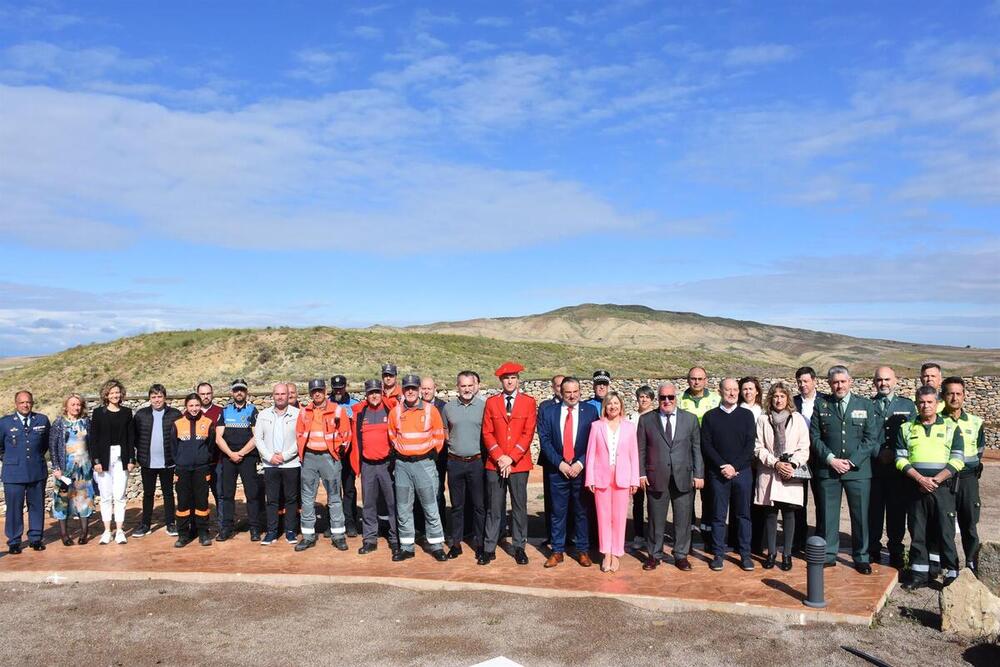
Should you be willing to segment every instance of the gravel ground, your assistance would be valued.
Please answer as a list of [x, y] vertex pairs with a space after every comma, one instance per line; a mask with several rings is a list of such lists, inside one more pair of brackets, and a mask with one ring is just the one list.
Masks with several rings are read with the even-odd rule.
[[[0, 601], [5, 619], [0, 639], [0, 659], [9, 664], [49, 664], [71, 660], [79, 650], [91, 665], [201, 664], [210, 660], [217, 665], [277, 665], [298, 662], [308, 656], [344, 664], [427, 665], [469, 665], [502, 655], [524, 665], [646, 665], [665, 661], [698, 665], [867, 665], [842, 649], [844, 645], [860, 648], [895, 666], [917, 663], [1000, 666], [1000, 648], [995, 644], [972, 644], [939, 632], [938, 592], [929, 589], [908, 595], [897, 588], [872, 628], [826, 624], [788, 626], [757, 618], [708, 612], [657, 613], [608, 599], [586, 598], [552, 599], [493, 592], [421, 592], [381, 585], [282, 587], [242, 584], [199, 585], [166, 581], [122, 581], [65, 585], [8, 583], [0, 585]], [[1000, 466], [990, 466], [982, 478], [983, 513], [980, 533], [988, 540], [1000, 539]]]

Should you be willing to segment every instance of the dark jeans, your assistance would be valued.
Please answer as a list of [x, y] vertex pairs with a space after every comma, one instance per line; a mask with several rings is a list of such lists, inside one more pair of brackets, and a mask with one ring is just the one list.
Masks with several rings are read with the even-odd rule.
[[286, 531], [297, 532], [300, 479], [300, 468], [296, 467], [290, 468], [264, 467], [264, 476], [267, 528], [268, 533], [277, 534], [279, 524], [279, 509], [282, 505], [280, 501], [283, 495], [284, 501], [284, 527]]
[[473, 535], [472, 546], [476, 549], [482, 548], [485, 520], [484, 479], [484, 466], [482, 458], [469, 461], [449, 459], [447, 463], [447, 482], [451, 501], [450, 522], [451, 546], [459, 546], [463, 543], [466, 521], [466, 509], [471, 510]]
[[752, 473], [750, 467], [738, 472], [737, 476], [727, 480], [714, 473], [709, 475], [708, 484], [711, 488], [710, 495], [713, 502], [712, 521], [712, 533], [713, 553], [717, 556], [722, 556], [726, 548], [727, 517], [730, 513], [735, 517], [737, 525], [737, 548], [741, 556], [750, 556], [751, 529], [750, 510], [752, 498]]
[[247, 513], [251, 529], [259, 529], [258, 504], [258, 482], [256, 472], [256, 465], [258, 458], [254, 456], [246, 456], [237, 464], [226, 458], [222, 461], [222, 505], [223, 529], [233, 530], [235, 515], [235, 496], [237, 475], [242, 480], [246, 502]]
[[159, 481], [162, 492], [165, 517], [165, 524], [170, 525], [175, 523], [175, 509], [173, 477], [174, 473], [174, 468], [150, 468], [142, 467], [141, 472], [141, 480], [143, 491], [142, 512], [140, 525], [148, 528], [151, 524], [157, 478]]

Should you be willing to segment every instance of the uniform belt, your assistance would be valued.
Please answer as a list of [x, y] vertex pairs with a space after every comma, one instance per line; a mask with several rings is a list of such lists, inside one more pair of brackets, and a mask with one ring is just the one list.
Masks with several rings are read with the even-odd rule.
[[370, 465], [379, 465], [387, 462], [391, 459], [388, 456], [384, 458], [380, 459], [369, 459], [362, 456], [361, 461]]
[[400, 461], [409, 462], [417, 462], [429, 459], [435, 459], [436, 451], [432, 449], [432, 450], [424, 454], [412, 456], [399, 455], [398, 453], [395, 458]]
[[479, 460], [481, 459], [481, 452], [474, 455], [465, 457], [466, 456], [461, 456], [448, 452], [448, 459], [463, 462], [469, 462]]

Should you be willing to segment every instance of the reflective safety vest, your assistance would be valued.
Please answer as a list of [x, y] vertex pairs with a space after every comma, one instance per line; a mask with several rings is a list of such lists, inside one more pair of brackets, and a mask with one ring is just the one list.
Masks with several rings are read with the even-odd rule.
[[296, 437], [300, 458], [304, 456], [307, 444], [311, 439], [314, 443], [321, 437], [326, 446], [326, 450], [336, 459], [340, 459], [340, 449], [351, 444], [352, 440], [352, 433], [351, 420], [347, 413], [341, 405], [328, 401], [320, 414], [320, 418], [315, 421], [316, 425], [322, 426], [322, 430], [314, 430], [314, 416], [317, 409], [312, 402], [300, 409], [296, 424]]
[[948, 421], [954, 422], [961, 431], [964, 444], [964, 460], [965, 468], [972, 471], [976, 470], [980, 464], [985, 446], [985, 442], [982, 432], [984, 422], [982, 418], [968, 413], [963, 410], [958, 420], [949, 417]]
[[402, 456], [411, 457], [422, 456], [434, 451], [440, 452], [444, 444], [445, 438], [443, 423], [440, 413], [433, 404], [420, 400], [413, 408], [407, 408], [402, 401], [396, 404], [390, 415], [388, 433], [389, 439], [397, 453]]
[[685, 390], [681, 395], [678, 406], [679, 408], [695, 415], [700, 426], [703, 416], [710, 410], [720, 405], [721, 397], [717, 392], [711, 392], [706, 389], [703, 395], [699, 398], [695, 398], [689, 394], [689, 390]]
[[946, 420], [939, 415], [933, 424], [925, 426], [918, 417], [903, 424], [897, 437], [896, 456], [896, 468], [904, 474], [912, 467], [925, 476], [934, 476], [947, 467], [956, 475], [964, 468], [964, 450], [962, 434], [953, 420]]

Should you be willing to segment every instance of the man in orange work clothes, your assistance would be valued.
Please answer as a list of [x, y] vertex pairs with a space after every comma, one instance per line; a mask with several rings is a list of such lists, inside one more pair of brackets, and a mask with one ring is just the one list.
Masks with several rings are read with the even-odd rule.
[[448, 560], [444, 550], [444, 532], [437, 504], [438, 477], [435, 459], [443, 448], [445, 437], [441, 415], [434, 405], [421, 399], [419, 395], [420, 377], [409, 373], [402, 379], [403, 399], [392, 408], [389, 418], [389, 439], [396, 454], [395, 475], [395, 489], [400, 549], [392, 555], [392, 561], [401, 561], [415, 557], [414, 497], [418, 499], [425, 515], [426, 539], [434, 558], [439, 561]]

